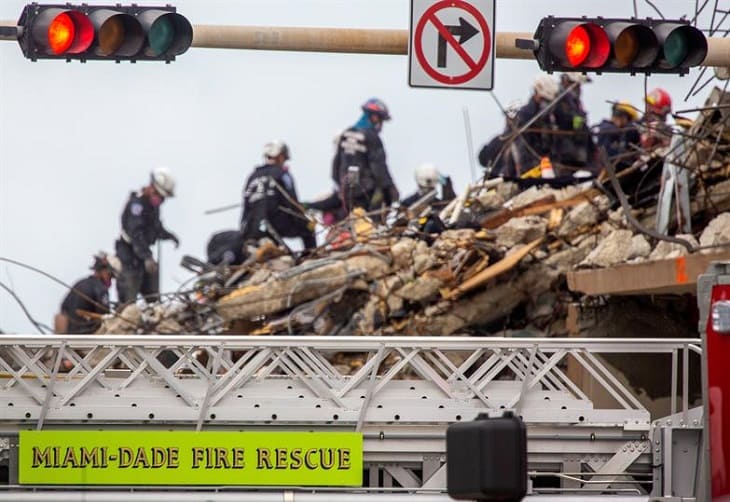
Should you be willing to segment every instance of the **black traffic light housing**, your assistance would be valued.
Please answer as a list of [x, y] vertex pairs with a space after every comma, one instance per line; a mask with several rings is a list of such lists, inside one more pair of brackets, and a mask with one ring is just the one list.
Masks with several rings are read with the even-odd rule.
[[170, 62], [189, 48], [192, 43], [193, 29], [189, 21], [177, 12], [173, 6], [103, 5], [41, 4], [33, 3], [25, 6], [18, 22], [18, 41], [25, 57], [34, 61], [42, 59], [79, 60], [83, 62], [89, 60], [138, 61], [149, 60]]
[[686, 20], [619, 18], [558, 17], [550, 16], [541, 20], [534, 36], [535, 45], [534, 53], [540, 68], [548, 72], [593, 72], [630, 73], [669, 73], [682, 75], [687, 73], [691, 67], [698, 66], [706, 58], [708, 47], [705, 35]]

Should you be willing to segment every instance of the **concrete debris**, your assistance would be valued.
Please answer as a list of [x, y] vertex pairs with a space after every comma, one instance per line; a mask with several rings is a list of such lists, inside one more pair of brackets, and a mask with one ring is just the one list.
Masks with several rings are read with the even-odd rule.
[[590, 202], [586, 201], [577, 205], [571, 209], [563, 220], [561, 225], [558, 230], [558, 235], [562, 237], [566, 237], [571, 235], [582, 229], [593, 225], [597, 222], [599, 215], [598, 209]]
[[[660, 241], [649, 255], [649, 260], [654, 260], [671, 259], [688, 254], [688, 250], [683, 245], [667, 241]], [[679, 234], [674, 237], [685, 240], [692, 246], [696, 248], [699, 245], [696, 238], [692, 235]]]
[[496, 243], [500, 246], [511, 248], [518, 244], [530, 242], [545, 235], [547, 227], [547, 221], [541, 217], [535, 216], [526, 216], [512, 219], [500, 227], [496, 231]]
[[714, 246], [730, 243], [730, 213], [726, 212], [719, 215], [710, 222], [701, 234], [699, 242], [701, 247]]
[[631, 246], [633, 235], [630, 230], [616, 230], [600, 241], [595, 249], [579, 264], [584, 267], [589, 267], [593, 266], [602, 267], [607, 267], [628, 261], [631, 250]]
[[638, 258], [645, 258], [649, 256], [651, 252], [651, 245], [648, 241], [645, 236], [641, 234], [633, 235], [630, 246], [630, 250], [628, 254], [628, 260], [634, 260]]

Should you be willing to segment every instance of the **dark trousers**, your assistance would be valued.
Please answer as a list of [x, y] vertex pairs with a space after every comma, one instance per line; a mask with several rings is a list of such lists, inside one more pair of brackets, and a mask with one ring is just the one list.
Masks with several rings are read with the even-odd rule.
[[122, 269], [116, 281], [119, 303], [123, 305], [135, 301], [138, 294], [142, 294], [148, 302], [155, 301], [159, 298], [159, 276], [158, 272], [151, 274], [147, 272], [144, 267], [144, 263], [140, 260], [132, 253], [131, 246], [125, 242], [121, 240], [117, 242], [117, 253], [122, 265]]

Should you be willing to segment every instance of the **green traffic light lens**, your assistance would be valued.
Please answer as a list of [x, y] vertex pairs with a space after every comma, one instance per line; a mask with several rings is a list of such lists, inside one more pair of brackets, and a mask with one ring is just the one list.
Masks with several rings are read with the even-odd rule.
[[175, 37], [175, 28], [173, 23], [168, 16], [162, 16], [153, 23], [148, 35], [149, 46], [154, 55], [157, 56], [164, 54], [170, 49]]
[[676, 67], [682, 64], [688, 56], [689, 46], [688, 42], [681, 30], [675, 30], [666, 38], [664, 45], [664, 57], [669, 66]]

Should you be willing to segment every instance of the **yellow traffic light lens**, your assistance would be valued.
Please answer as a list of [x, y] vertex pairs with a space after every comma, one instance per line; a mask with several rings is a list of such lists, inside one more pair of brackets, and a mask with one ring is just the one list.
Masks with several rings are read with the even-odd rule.
[[586, 59], [590, 53], [591, 47], [589, 34], [583, 26], [578, 26], [571, 30], [566, 38], [565, 45], [565, 53], [569, 63], [571, 66], [576, 67], [582, 64]]
[[75, 36], [75, 25], [69, 14], [63, 13], [55, 17], [49, 25], [48, 30], [48, 45], [52, 52], [57, 55], [64, 53], [71, 47]]
[[120, 16], [112, 16], [105, 22], [101, 26], [98, 33], [98, 51], [100, 55], [107, 56], [116, 53], [124, 41], [125, 35], [125, 31], [124, 24]]
[[614, 44], [614, 53], [618, 67], [624, 67], [633, 63], [637, 56], [639, 51], [639, 40], [635, 33], [631, 29], [625, 30], [619, 35]]

